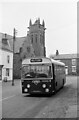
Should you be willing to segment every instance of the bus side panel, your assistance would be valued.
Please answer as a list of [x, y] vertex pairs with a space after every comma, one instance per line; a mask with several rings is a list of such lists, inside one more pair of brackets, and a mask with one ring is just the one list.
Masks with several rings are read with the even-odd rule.
[[59, 66], [59, 69], [60, 79], [59, 83], [60, 81], [60, 89], [63, 85], [64, 79], [64, 70], [63, 72], [64, 68], [63, 66]]
[[62, 71], [61, 69], [61, 87], [63, 87], [66, 82], [66, 78], [65, 71], [65, 67], [61, 67]]
[[53, 78], [52, 87], [52, 92], [54, 90], [55, 92], [55, 66], [56, 65], [52, 64], [53, 73], [51, 74], [53, 74]]
[[58, 78], [57, 67], [58, 66], [54, 65], [54, 71], [55, 81], [54, 88], [55, 86], [55, 91], [59, 90], [58, 89], [59, 83], [58, 82]]
[[65, 68], [61, 66], [55, 65], [54, 72], [55, 70], [55, 90], [57, 90], [64, 86], [64, 85], [66, 82], [65, 69]]

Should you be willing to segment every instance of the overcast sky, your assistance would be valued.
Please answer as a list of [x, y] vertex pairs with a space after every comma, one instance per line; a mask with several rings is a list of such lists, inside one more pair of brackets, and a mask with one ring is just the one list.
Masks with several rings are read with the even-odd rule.
[[28, 2], [16, 0], [16, 2], [11, 2], [8, 0], [3, 0], [0, 5], [1, 9], [2, 10], [0, 10], [2, 14], [0, 14], [0, 18], [2, 18], [0, 21], [0, 25], [2, 26], [0, 30], [0, 32], [6, 33], [12, 35], [13, 33], [13, 28], [15, 27], [17, 30], [17, 36], [21, 36], [22, 37], [27, 35], [28, 28], [27, 28], [29, 25], [29, 21], [31, 18], [32, 22], [33, 24], [37, 18], [41, 18], [40, 19], [41, 24], [44, 18], [46, 30], [45, 33], [45, 37], [46, 55], [48, 56], [52, 54], [55, 54], [55, 52], [58, 48], [60, 54], [76, 53], [77, 51], [77, 2], [73, 0], [60, 0], [44, 1], [42, 2], [41, 0], [38, 2]]

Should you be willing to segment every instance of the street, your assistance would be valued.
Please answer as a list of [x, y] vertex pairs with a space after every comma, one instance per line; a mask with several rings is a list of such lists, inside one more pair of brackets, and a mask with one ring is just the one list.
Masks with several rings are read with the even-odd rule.
[[[79, 79], [75, 76], [70, 76], [66, 77], [66, 83], [64, 87], [64, 88], [59, 91], [54, 95], [50, 96], [52, 97], [45, 95], [31, 95], [25, 94], [24, 96], [21, 92], [21, 85], [19, 80], [16, 80], [14, 86], [11, 85], [11, 82], [3, 82], [2, 85], [2, 100], [0, 96], [0, 102], [2, 102], [2, 118], [76, 118], [77, 116], [77, 79]], [[0, 82], [0, 86], [1, 88], [1, 84]], [[1, 103], [0, 105], [1, 107]]]

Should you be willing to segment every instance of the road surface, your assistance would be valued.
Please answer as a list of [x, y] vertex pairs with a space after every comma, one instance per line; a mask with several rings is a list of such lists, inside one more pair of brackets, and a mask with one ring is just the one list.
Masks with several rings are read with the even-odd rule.
[[2, 83], [2, 100], [0, 97], [0, 104], [2, 101], [2, 118], [76, 118], [77, 116], [77, 77], [75, 76], [70, 76], [66, 78], [66, 82], [67, 81], [63, 89], [62, 89], [55, 94], [50, 97], [45, 95], [46, 96], [40, 95], [22, 95], [21, 90], [21, 86], [19, 81], [18, 80], [16, 81], [14, 86], [11, 86], [11, 82]]

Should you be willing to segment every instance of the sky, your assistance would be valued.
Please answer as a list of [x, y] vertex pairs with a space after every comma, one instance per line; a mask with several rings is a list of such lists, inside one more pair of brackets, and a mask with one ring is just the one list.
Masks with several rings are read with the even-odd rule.
[[47, 1], [43, 0], [38, 0], [38, 2], [34, 0], [30, 1], [26, 0], [27, 1], [23, 0], [22, 1], [20, 0], [13, 1], [7, 0], [2, 0], [4, 1], [0, 2], [0, 12], [1, 10], [0, 19], [1, 17], [0, 22], [1, 29], [0, 27], [0, 32], [5, 33], [12, 35], [13, 35], [13, 29], [14, 27], [17, 31], [17, 37], [23, 37], [27, 35], [28, 28], [27, 28], [29, 25], [29, 21], [31, 18], [33, 24], [37, 18], [41, 18], [40, 19], [41, 24], [44, 19], [45, 22], [45, 28], [46, 26], [45, 35], [45, 40], [46, 52], [46, 56], [51, 56], [49, 55], [55, 54], [56, 50], [60, 51], [59, 52], [59, 54], [69, 54], [76, 53], [77, 51], [77, 4], [76, 0], [51, 0]]

